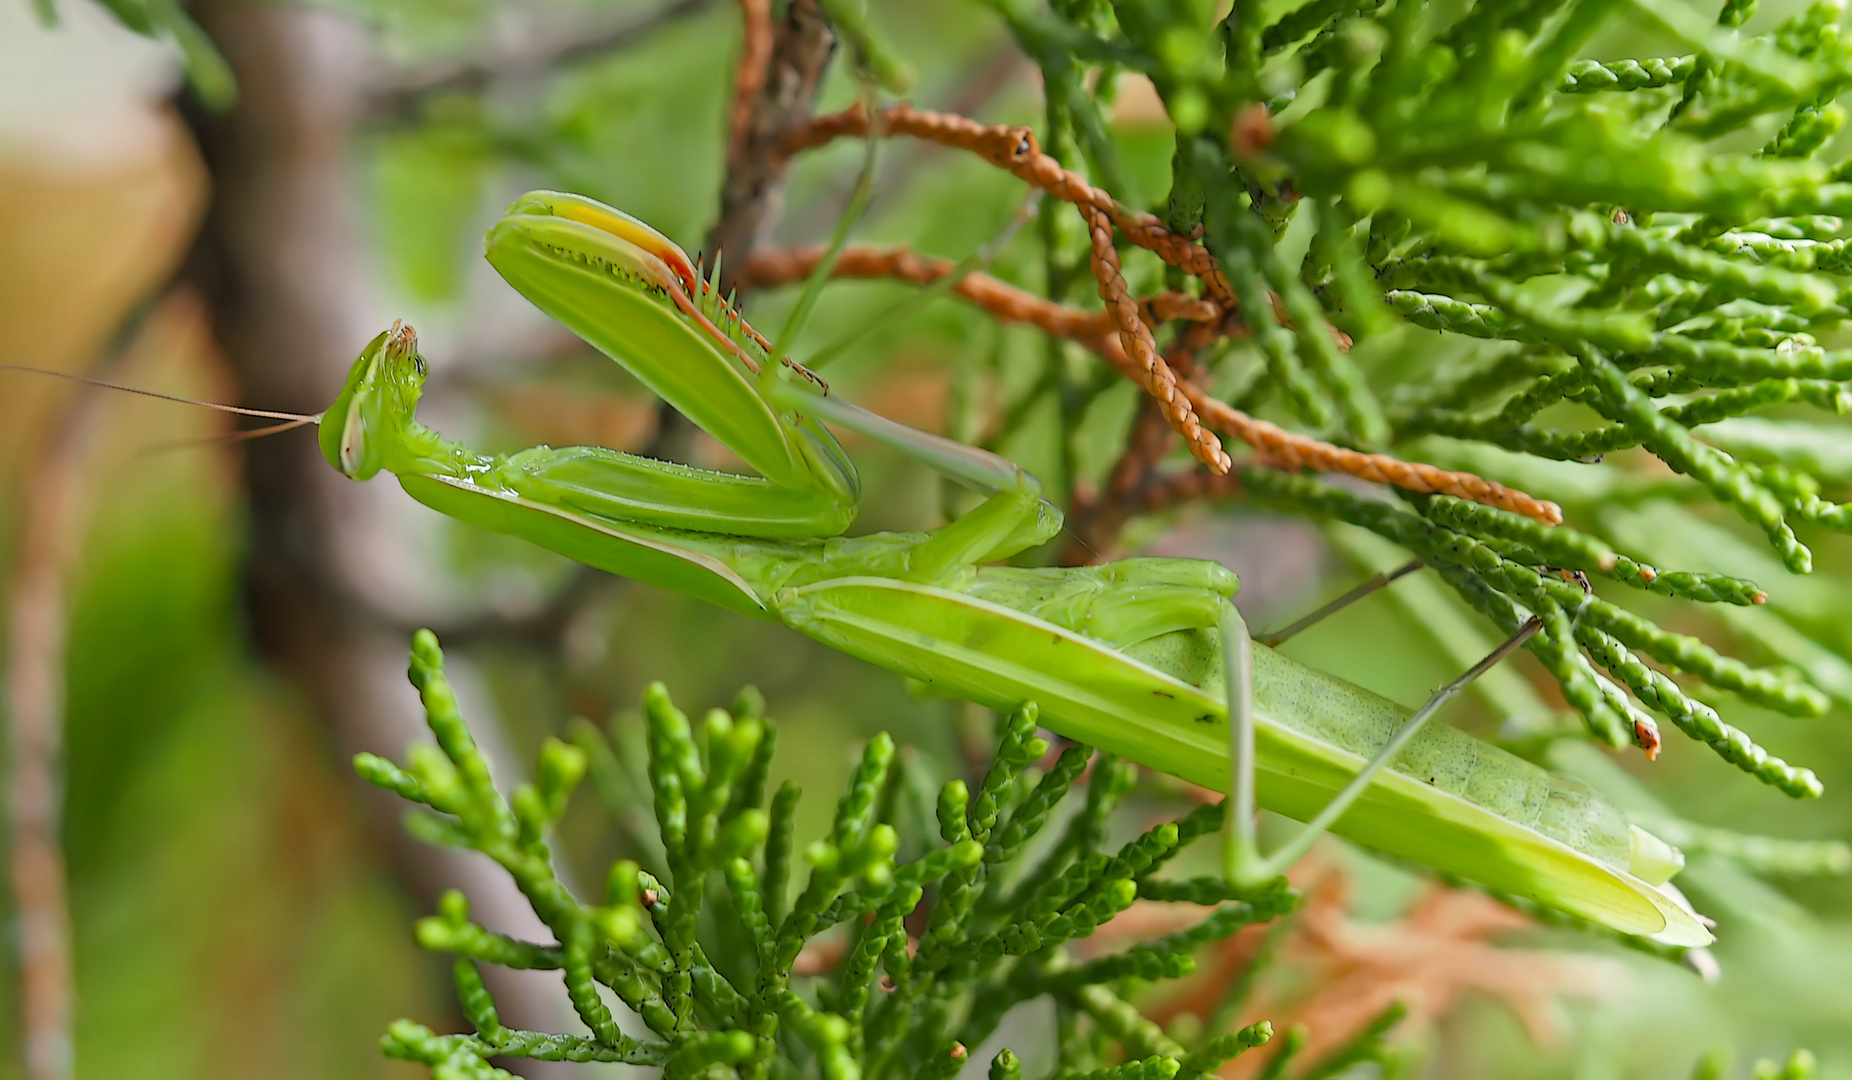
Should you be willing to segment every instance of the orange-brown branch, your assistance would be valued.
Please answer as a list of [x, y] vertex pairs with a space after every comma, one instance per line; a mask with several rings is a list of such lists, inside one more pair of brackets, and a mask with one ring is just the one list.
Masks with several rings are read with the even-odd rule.
[[1207, 395], [1200, 387], [1186, 381], [1180, 385], [1200, 414], [1215, 428], [1260, 450], [1275, 467], [1341, 473], [1418, 492], [1439, 493], [1504, 509], [1552, 525], [1560, 524], [1564, 518], [1558, 505], [1472, 474], [1378, 454], [1355, 451], [1296, 434], [1249, 415]]
[[729, 143], [727, 161], [732, 162], [742, 150], [750, 125], [753, 106], [765, 81], [771, 58], [773, 39], [771, 16], [771, 0], [739, 0], [742, 22], [742, 42], [734, 82], [734, 94], [729, 117]]
[[[979, 271], [964, 274], [949, 288], [1003, 322], [1026, 322], [1053, 336], [1085, 341], [1113, 332], [1117, 327], [1111, 312], [1092, 312], [1055, 303]], [[851, 247], [842, 250], [833, 277], [857, 279], [895, 279], [922, 285], [937, 283], [957, 268], [953, 260], [921, 255], [904, 248]], [[820, 261], [826, 249], [820, 245], [753, 253], [740, 271], [740, 283], [747, 288], [769, 288], [805, 280]], [[1152, 324], [1173, 320], [1212, 323], [1221, 318], [1221, 309], [1215, 303], [1168, 291], [1137, 299], [1143, 319]]]
[[[1505, 509], [1553, 525], [1563, 521], [1559, 506], [1472, 474], [1383, 455], [1355, 451], [1295, 433], [1249, 415], [1213, 397], [1190, 379], [1179, 378], [1164, 364], [1179, 398], [1190, 408], [1190, 417], [1256, 448], [1273, 466], [1342, 473], [1419, 492], [1444, 494]], [[1048, 333], [1085, 343], [1131, 380], [1147, 386], [1150, 370], [1128, 354], [1119, 306], [1104, 313], [1087, 312], [1051, 302], [975, 271], [964, 276], [950, 288], [1001, 321], [1028, 322]], [[929, 285], [954, 271], [953, 263], [904, 251], [853, 247], [843, 250], [835, 276], [859, 278], [891, 278]], [[755, 287], [768, 287], [804, 279], [822, 256], [821, 247], [754, 253], [743, 269], [741, 281]], [[1217, 305], [1173, 293], [1163, 293], [1134, 303], [1138, 325], [1149, 335], [1145, 322], [1177, 319], [1213, 324], [1220, 317]], [[1233, 480], [1220, 485], [1178, 478], [1174, 484], [1195, 490], [1195, 496], [1229, 494], [1237, 489]], [[1164, 498], [1151, 490], [1140, 499]]]
[[1106, 213], [1088, 204], [1080, 207], [1088, 223], [1091, 242], [1091, 264], [1101, 298], [1116, 324], [1117, 341], [1127, 361], [1119, 369], [1141, 385], [1150, 397], [1157, 401], [1172, 429], [1183, 438], [1192, 455], [1217, 474], [1226, 474], [1232, 467], [1232, 460], [1222, 447], [1220, 439], [1204, 428], [1192, 401], [1180, 391], [1178, 378], [1158, 351], [1150, 327], [1145, 324], [1125, 282], [1117, 253], [1112, 240], [1112, 225]]
[[[1379, 454], [1354, 451], [1286, 430], [1237, 409], [1213, 397], [1190, 379], [1177, 379], [1175, 384], [1197, 415], [1215, 429], [1255, 447], [1273, 467], [1341, 473], [1418, 492], [1444, 494], [1505, 509], [1555, 526], [1563, 520], [1559, 506], [1472, 474]], [[1140, 363], [1127, 355], [1120, 338], [1105, 336], [1089, 344], [1127, 377], [1140, 378]]]
[[[1083, 209], [1095, 208], [1136, 245], [1151, 250], [1167, 263], [1203, 280], [1211, 297], [1229, 311], [1235, 307], [1233, 294], [1214, 257], [1203, 247], [1170, 231], [1155, 215], [1122, 206], [1107, 192], [1093, 185], [1040, 150], [1030, 127], [1015, 125], [985, 125], [966, 117], [915, 109], [905, 102], [879, 111], [878, 135], [905, 135], [970, 151], [1050, 194]], [[867, 137], [871, 129], [868, 113], [858, 104], [841, 112], [814, 117], [782, 138], [779, 147], [787, 156], [844, 136]]]

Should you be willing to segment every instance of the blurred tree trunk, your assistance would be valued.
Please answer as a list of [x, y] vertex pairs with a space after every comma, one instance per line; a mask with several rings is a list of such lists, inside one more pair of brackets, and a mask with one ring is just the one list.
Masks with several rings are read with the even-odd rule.
[[[359, 24], [324, 10], [225, 1], [199, 5], [198, 14], [236, 69], [243, 98], [231, 114], [194, 117], [216, 196], [193, 265], [193, 277], [213, 305], [218, 334], [249, 405], [313, 413], [327, 406], [361, 346], [390, 322], [375, 288], [352, 169], [352, 140], [381, 61]], [[379, 593], [390, 572], [359, 539], [392, 531], [382, 523], [384, 485], [369, 489], [342, 479], [320, 459], [312, 436], [299, 434], [248, 443], [249, 557], [245, 583], [249, 617], [260, 646], [298, 685], [327, 726], [333, 749], [344, 758], [362, 750], [399, 757], [407, 744], [426, 736], [416, 698], [403, 673], [408, 640], [401, 619], [418, 620], [417, 598]], [[551, 939], [506, 875], [485, 860], [412, 842], [398, 825], [403, 803], [354, 780], [355, 796], [368, 799], [381, 844], [420, 908], [429, 911], [447, 887], [464, 890], [480, 923], [525, 939]], [[494, 969], [486, 971], [506, 1023], [553, 1031], [578, 1030], [557, 973]], [[564, 1075], [569, 1066], [522, 1062], [525, 1076]], [[493, 739], [496, 725], [478, 722], [477, 734]]]
[[[0, 563], [5, 613], [0, 622], [0, 715], [6, 722], [5, 789], [10, 890], [0, 901], [9, 918], [18, 966], [19, 1042], [27, 1076], [39, 1080], [72, 1075], [75, 994], [67, 861], [61, 840], [65, 789], [65, 654], [72, 576], [86, 535], [92, 498], [94, 434], [102, 422], [98, 389], [10, 374], [0, 395]], [[0, 171], [0, 364], [99, 374], [98, 354], [120, 358], [154, 292], [180, 262], [204, 201], [203, 174], [191, 140], [170, 112], [113, 100], [122, 113], [107, 129], [115, 154], [101, 162], [41, 145], [12, 146]], [[82, 113], [77, 126], [100, 121]]]

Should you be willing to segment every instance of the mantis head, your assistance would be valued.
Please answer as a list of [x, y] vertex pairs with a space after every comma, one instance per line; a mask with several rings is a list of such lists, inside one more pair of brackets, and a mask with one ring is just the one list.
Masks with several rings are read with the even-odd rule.
[[411, 327], [396, 321], [392, 328], [373, 339], [354, 362], [341, 393], [323, 416], [318, 439], [324, 456], [332, 466], [350, 479], [365, 480], [380, 472], [420, 397], [429, 368], [418, 350], [415, 332]]

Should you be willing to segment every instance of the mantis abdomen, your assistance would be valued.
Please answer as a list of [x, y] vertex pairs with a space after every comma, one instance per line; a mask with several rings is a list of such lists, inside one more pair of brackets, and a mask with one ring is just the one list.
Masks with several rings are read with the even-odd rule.
[[[1229, 735], [1217, 631], [1212, 627], [1168, 629], [1133, 644], [1115, 646], [997, 599], [1045, 609], [1103, 570], [1026, 571], [979, 572], [969, 588], [945, 588], [875, 577], [842, 578], [784, 591], [774, 605], [785, 622], [822, 642], [965, 698], [1003, 710], [1034, 699], [1049, 729], [1213, 789], [1227, 792], [1230, 781]], [[1555, 775], [1455, 728], [1426, 728], [1332, 829], [1362, 844], [1628, 931], [1692, 946], [1709, 942], [1709, 932], [1657, 886], [1677, 867], [1675, 852], [1629, 823], [1623, 813], [1572, 779]], [[1262, 806], [1306, 821], [1331, 799], [1410, 714], [1385, 698], [1257, 646], [1253, 666], [1257, 727], [1257, 784]], [[1024, 575], [1047, 575], [1041, 590]], [[1118, 581], [1093, 581], [1110, 592]]]
[[[1424, 728], [1391, 764], [1390, 769], [1556, 840], [1619, 869], [1629, 869], [1634, 844], [1626, 817], [1577, 780], [1550, 772], [1456, 728], [1437, 723]], [[1409, 710], [1352, 683], [1315, 670], [1259, 645], [1254, 653], [1256, 711], [1265, 718], [1367, 760], [1384, 745], [1409, 716]]]

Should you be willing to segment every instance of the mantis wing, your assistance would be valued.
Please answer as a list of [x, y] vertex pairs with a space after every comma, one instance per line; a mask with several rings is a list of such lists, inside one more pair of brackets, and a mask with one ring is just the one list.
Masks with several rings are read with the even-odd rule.
[[[784, 591], [774, 601], [781, 617], [791, 626], [831, 646], [983, 704], [1006, 710], [1033, 698], [1050, 729], [1209, 788], [1226, 792], [1230, 781], [1228, 721], [1216, 671], [1204, 667], [1220, 652], [1206, 630], [1168, 637], [1200, 657], [1160, 660], [1183, 671], [1193, 663], [1201, 672], [1198, 686], [1098, 641], [1010, 608], [947, 589], [882, 578], [856, 576]], [[1438, 769], [1454, 770], [1447, 783], [1497, 789], [1477, 793], [1501, 806], [1534, 803], [1537, 814], [1555, 812], [1554, 831], [1578, 839], [1580, 823], [1620, 813], [1590, 795], [1579, 805], [1549, 805], [1563, 780], [1452, 728], [1436, 728], [1440, 742], [1418, 739], [1342, 818], [1333, 830], [1368, 846], [1531, 899], [1626, 933], [1648, 935], [1670, 944], [1699, 947], [1712, 941], [1710, 933], [1669, 894], [1598, 856], [1444, 789]], [[1365, 764], [1370, 754], [1344, 744], [1375, 737], [1379, 747], [1408, 713], [1385, 699], [1257, 647], [1255, 654], [1259, 796], [1264, 806], [1293, 818], [1308, 819]]]

